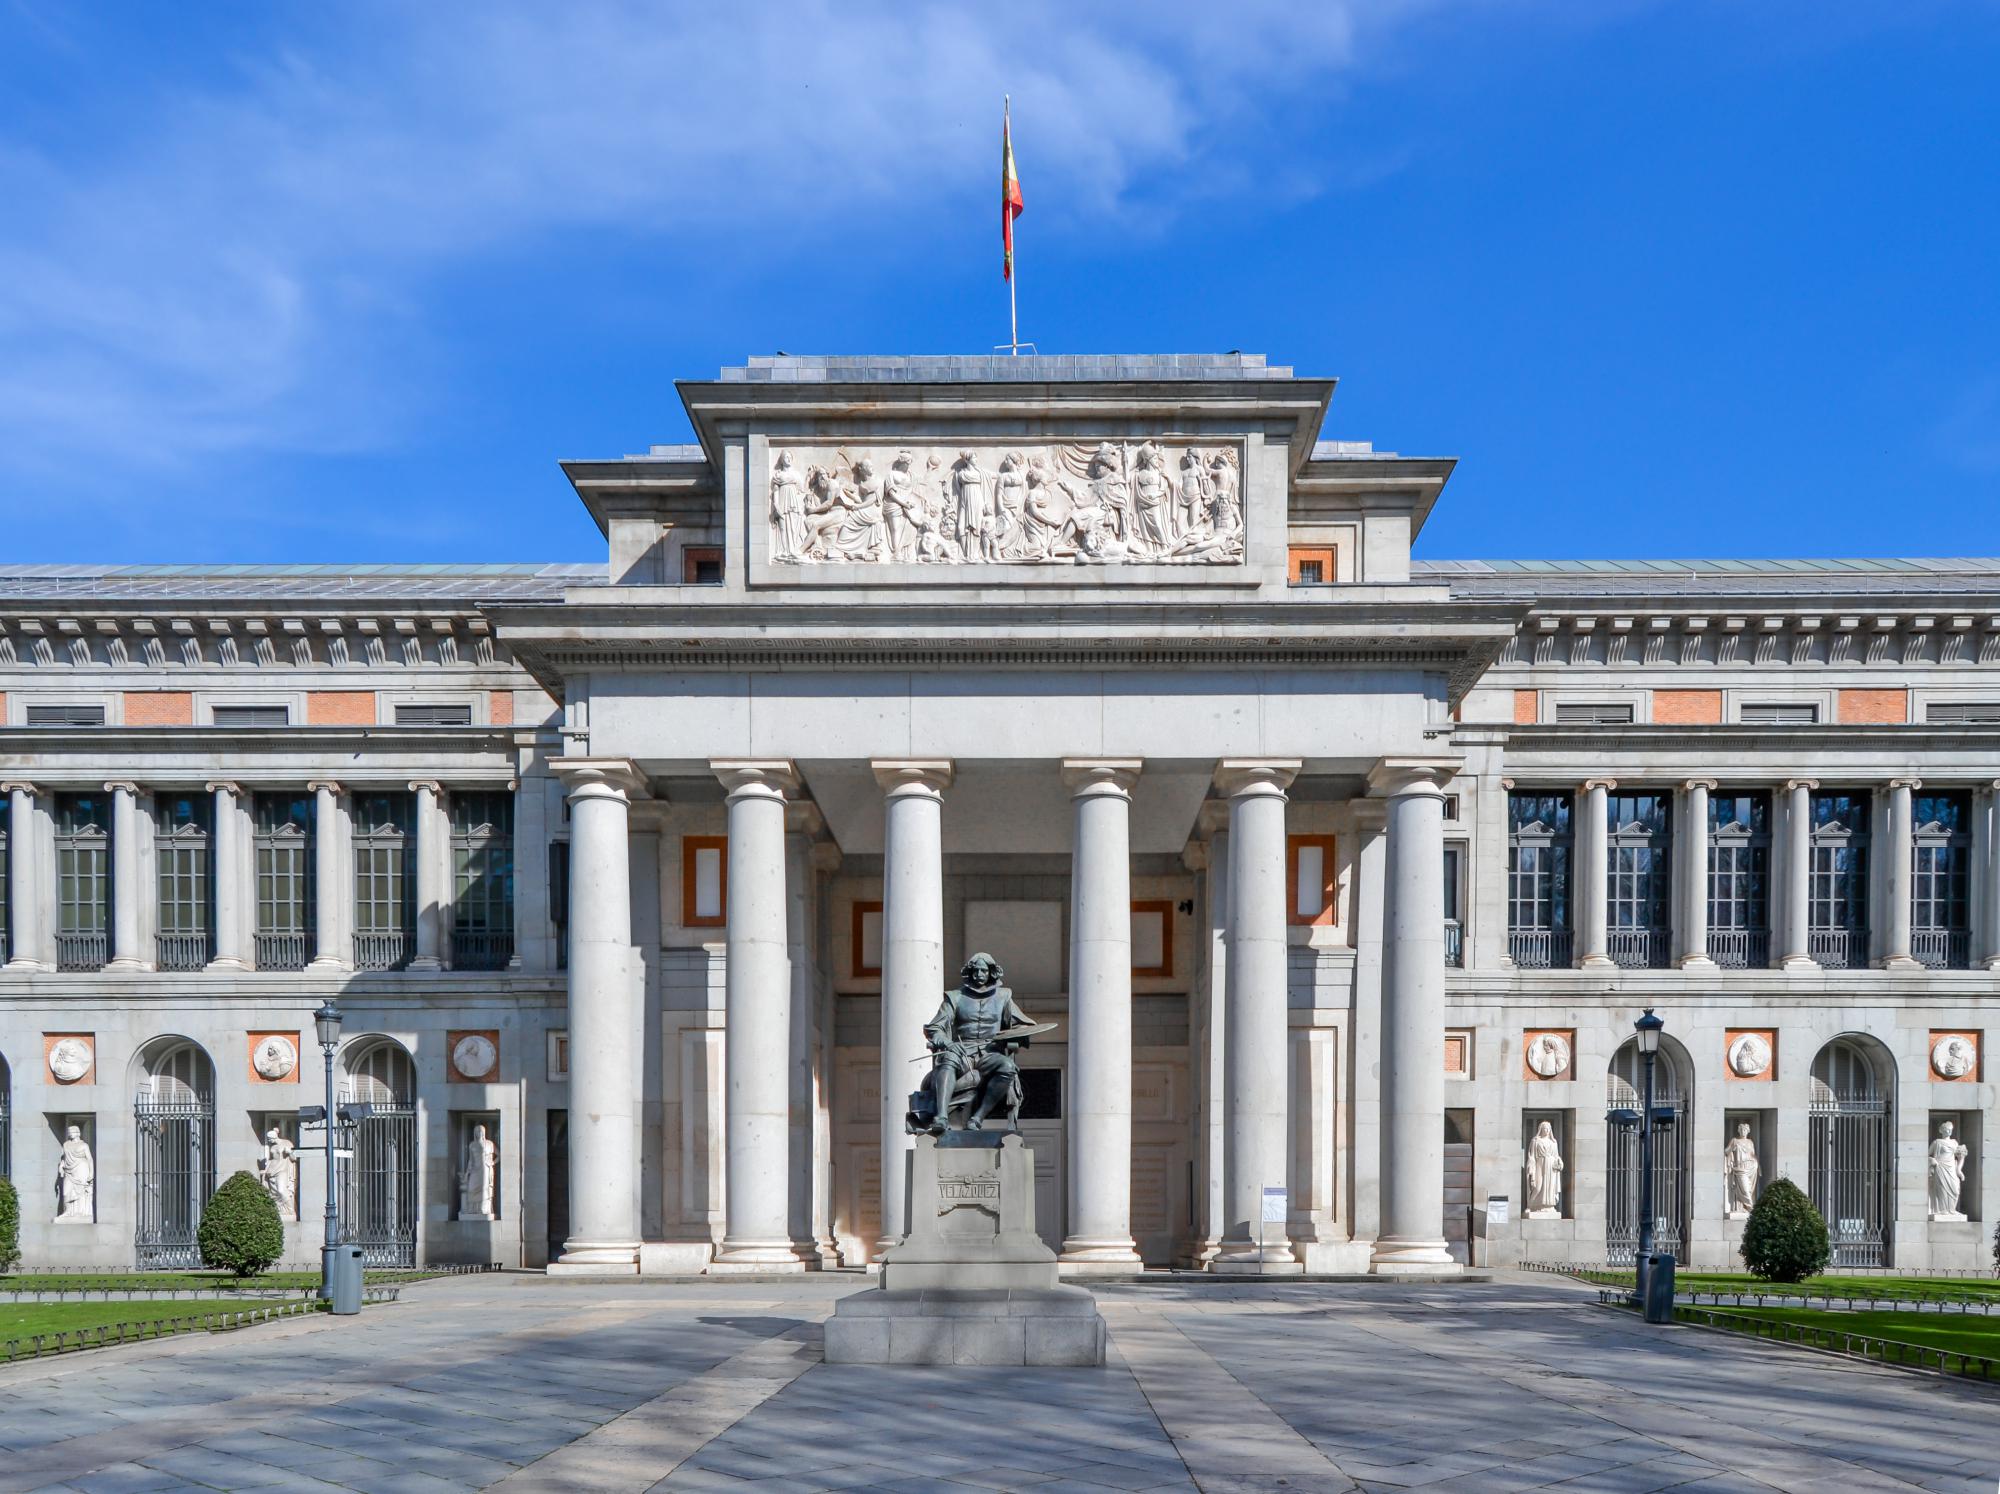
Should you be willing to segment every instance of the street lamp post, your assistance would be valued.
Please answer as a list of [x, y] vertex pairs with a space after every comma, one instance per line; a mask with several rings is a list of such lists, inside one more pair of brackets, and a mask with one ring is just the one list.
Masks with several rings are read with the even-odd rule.
[[316, 1035], [324, 1057], [325, 1142], [326, 1146], [326, 1188], [320, 1293], [321, 1299], [331, 1301], [333, 1294], [333, 1256], [339, 1239], [336, 1166], [337, 1124], [334, 1088], [334, 1064], [343, 1018], [329, 997], [314, 1014]]
[[1651, 1261], [1656, 1248], [1654, 1210], [1653, 1139], [1655, 1091], [1655, 1067], [1664, 1021], [1649, 1007], [1635, 1023], [1635, 1042], [1644, 1065], [1643, 1094], [1638, 1124], [1639, 1156], [1639, 1229], [1635, 1277], [1636, 1299], [1645, 1303]]

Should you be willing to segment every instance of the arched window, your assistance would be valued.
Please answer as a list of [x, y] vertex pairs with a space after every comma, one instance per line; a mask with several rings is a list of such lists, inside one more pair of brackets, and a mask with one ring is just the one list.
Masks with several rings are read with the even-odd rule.
[[[1689, 1157], [1694, 1067], [1684, 1047], [1663, 1034], [1654, 1072], [1654, 1106], [1672, 1107], [1672, 1125], [1654, 1130], [1652, 1164], [1656, 1249], [1685, 1262], [1689, 1215]], [[1640, 1227], [1639, 1198], [1640, 1191], [1639, 1138], [1636, 1127], [1612, 1127], [1607, 1138], [1606, 1201], [1607, 1263], [1623, 1265], [1636, 1261]], [[1628, 1038], [1612, 1058], [1607, 1081], [1608, 1107], [1640, 1110], [1644, 1100], [1644, 1063], [1634, 1039]]]
[[359, 1113], [351, 1132], [352, 1157], [340, 1163], [342, 1237], [363, 1247], [365, 1264], [371, 1268], [415, 1266], [418, 1206], [418, 1171], [414, 1067], [407, 1051], [392, 1040], [378, 1037], [356, 1040], [345, 1057], [339, 1100], [343, 1107], [354, 1107]]
[[1809, 1194], [1827, 1224], [1833, 1245], [1833, 1267], [1841, 1268], [1889, 1265], [1892, 1222], [1894, 1068], [1891, 1056], [1870, 1039], [1843, 1036], [1826, 1044], [1815, 1057], [1811, 1072]]
[[186, 1270], [201, 1265], [197, 1233], [203, 1209], [214, 1189], [214, 1068], [202, 1048], [182, 1038], [161, 1038], [141, 1049], [135, 1099], [137, 1209], [134, 1258], [141, 1269]]

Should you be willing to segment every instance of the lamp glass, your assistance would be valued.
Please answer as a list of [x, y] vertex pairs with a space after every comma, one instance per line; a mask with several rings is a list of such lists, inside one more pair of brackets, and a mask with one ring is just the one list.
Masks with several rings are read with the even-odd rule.
[[1647, 1055], [1656, 1054], [1659, 1048], [1661, 1034], [1665, 1023], [1649, 1008], [1635, 1023], [1635, 1035], [1638, 1052]]
[[314, 1017], [318, 1043], [324, 1048], [331, 1048], [337, 1044], [343, 1020], [342, 1013], [328, 1000], [315, 1012]]

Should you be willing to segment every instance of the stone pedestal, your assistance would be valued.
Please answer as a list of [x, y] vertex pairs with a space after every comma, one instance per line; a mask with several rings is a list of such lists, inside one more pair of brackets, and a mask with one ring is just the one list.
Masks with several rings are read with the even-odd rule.
[[1017, 1135], [954, 1131], [942, 1138], [918, 1137], [908, 1162], [904, 1239], [883, 1255], [879, 1287], [843, 1298], [825, 1327], [825, 1358], [830, 1363], [1101, 1366], [1105, 1358], [1106, 1328], [1087, 1290], [1059, 1283], [1056, 1257], [1035, 1232], [1033, 1155]]

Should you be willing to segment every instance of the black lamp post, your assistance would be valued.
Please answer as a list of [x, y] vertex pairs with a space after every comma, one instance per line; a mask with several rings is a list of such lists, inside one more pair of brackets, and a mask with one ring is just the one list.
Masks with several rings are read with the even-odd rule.
[[1644, 1065], [1643, 1094], [1638, 1123], [1639, 1155], [1639, 1229], [1635, 1277], [1636, 1299], [1644, 1303], [1651, 1260], [1656, 1247], [1655, 1234], [1653, 1174], [1653, 1142], [1655, 1087], [1655, 1067], [1664, 1021], [1648, 1007], [1635, 1023], [1635, 1042]]
[[326, 1189], [320, 1296], [329, 1302], [332, 1298], [333, 1255], [339, 1239], [336, 1172], [337, 1122], [334, 1089], [334, 1062], [344, 1017], [328, 998], [314, 1014], [316, 1036], [324, 1057], [325, 1091]]

